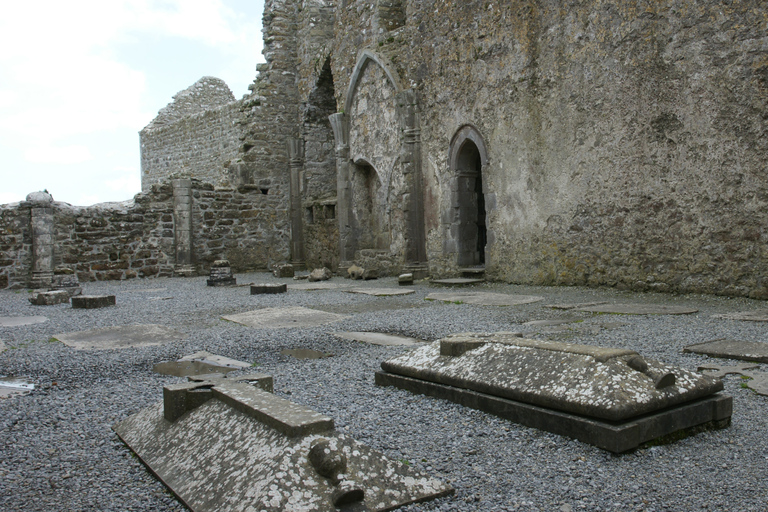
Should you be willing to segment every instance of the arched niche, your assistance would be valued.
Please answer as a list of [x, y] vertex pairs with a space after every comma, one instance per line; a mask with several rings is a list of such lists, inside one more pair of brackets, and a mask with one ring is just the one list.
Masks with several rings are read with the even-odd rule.
[[452, 246], [455, 250], [457, 267], [484, 267], [486, 263], [486, 251], [488, 236], [487, 213], [485, 195], [487, 191], [484, 173], [488, 160], [486, 147], [483, 139], [478, 130], [470, 125], [465, 125], [457, 131], [451, 142], [450, 149], [449, 164], [455, 186], [453, 187], [451, 224], [448, 228], [447, 237], [452, 239]]
[[387, 203], [386, 190], [377, 171], [371, 164], [359, 158], [352, 166], [351, 184], [352, 206], [352, 215], [358, 250], [368, 249], [381, 250], [389, 250], [389, 220], [387, 214]]

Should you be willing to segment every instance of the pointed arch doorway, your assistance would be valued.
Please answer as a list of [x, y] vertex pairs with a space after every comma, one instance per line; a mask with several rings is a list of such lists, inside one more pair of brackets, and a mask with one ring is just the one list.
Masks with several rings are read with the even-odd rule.
[[456, 263], [459, 268], [484, 268], [486, 264], [486, 248], [488, 239], [487, 218], [485, 199], [485, 186], [483, 178], [483, 170], [487, 161], [487, 155], [484, 142], [478, 131], [474, 127], [465, 126], [456, 133], [451, 145], [450, 163], [456, 184], [453, 200], [454, 215], [451, 229], [456, 249]]

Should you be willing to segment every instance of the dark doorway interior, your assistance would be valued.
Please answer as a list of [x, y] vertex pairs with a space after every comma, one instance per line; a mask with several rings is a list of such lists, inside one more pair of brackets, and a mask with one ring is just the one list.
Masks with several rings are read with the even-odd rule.
[[479, 267], [485, 265], [485, 249], [487, 241], [486, 215], [482, 176], [482, 160], [477, 146], [470, 140], [466, 140], [460, 149], [458, 157], [458, 218], [459, 222], [458, 231], [458, 266], [463, 267]]

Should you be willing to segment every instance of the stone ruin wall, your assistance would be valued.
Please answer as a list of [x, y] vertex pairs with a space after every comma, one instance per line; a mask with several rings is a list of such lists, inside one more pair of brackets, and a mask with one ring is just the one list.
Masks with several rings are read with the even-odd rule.
[[232, 162], [238, 158], [243, 134], [243, 101], [236, 101], [226, 83], [213, 77], [203, 77], [187, 89], [176, 94], [173, 102], [161, 110], [156, 118], [140, 132], [142, 192], [146, 192], [154, 185], [162, 184], [172, 178], [193, 176], [198, 179], [220, 186], [238, 185], [227, 172]]
[[434, 276], [456, 273], [456, 262], [443, 252], [452, 228], [444, 213], [452, 208], [452, 180], [448, 159], [451, 138], [464, 125], [473, 125], [483, 137], [490, 157], [483, 170], [489, 228], [487, 275], [493, 279], [528, 284], [614, 286], [627, 289], [711, 293], [768, 298], [768, 237], [764, 220], [768, 202], [768, 187], [764, 178], [768, 108], [768, 13], [759, 1], [593, 1], [517, 0], [501, 2], [421, 0], [405, 2], [405, 26], [381, 31], [376, 2], [357, 0], [338, 10], [333, 66], [337, 101], [342, 102], [360, 48], [369, 48], [387, 60], [406, 86], [415, 87], [421, 100], [425, 214], [430, 270]]
[[298, 13], [298, 41], [297, 56], [299, 64], [297, 79], [297, 86], [299, 97], [299, 118], [303, 148], [303, 164], [299, 181], [301, 204], [300, 203], [305, 265], [309, 268], [327, 267], [335, 270], [339, 263], [339, 242], [337, 208], [337, 192], [335, 142], [329, 118], [337, 109], [334, 93], [334, 79], [330, 65], [335, 17], [334, 3], [324, 0], [303, 0]]
[[[175, 267], [175, 226], [173, 190], [170, 184], [152, 186], [149, 192], [139, 194], [131, 201], [83, 207], [77, 207], [61, 202], [52, 202], [54, 244], [53, 253], [53, 267], [63, 266], [74, 270], [80, 281], [132, 279], [139, 277], [168, 277], [173, 275]], [[229, 259], [235, 272], [265, 270], [274, 262], [287, 261], [290, 232], [284, 204], [279, 195], [269, 196], [257, 191], [238, 192], [234, 189], [216, 189], [211, 185], [193, 179], [192, 194], [192, 263], [201, 274], [207, 273], [212, 262], [218, 259]], [[31, 204], [26, 202], [0, 206], [0, 287], [22, 288], [31, 286], [32, 251]]]
[[[339, 237], [333, 178], [333, 140], [323, 119], [334, 104], [327, 99], [331, 90], [338, 111], [343, 111], [350, 78], [363, 48], [375, 53], [406, 89], [413, 87], [420, 101], [424, 220], [430, 273], [434, 276], [456, 274], [456, 256], [445, 249], [455, 241], [454, 219], [456, 179], [449, 167], [450, 141], [462, 127], [470, 126], [481, 135], [489, 156], [482, 173], [489, 222], [486, 271], [488, 278], [527, 284], [614, 286], [625, 289], [712, 293], [768, 298], [768, 248], [764, 222], [768, 193], [764, 177], [766, 148], [765, 121], [768, 116], [768, 15], [759, 1], [610, 1], [514, 0], [504, 2], [421, 0], [381, 1], [267, 0], [264, 17], [265, 57], [251, 95], [240, 102], [242, 115], [239, 153], [222, 158], [220, 176], [228, 176], [233, 196], [195, 214], [195, 224], [208, 231], [197, 233], [195, 252], [209, 254], [228, 245], [202, 247], [203, 241], [229, 229], [213, 217], [236, 197], [250, 204], [264, 187], [263, 201], [280, 214], [253, 217], [275, 223], [278, 243], [275, 260], [286, 259], [295, 204], [289, 198], [291, 169], [301, 169], [300, 215], [308, 265], [333, 261]], [[0, 221], [0, 280], [15, 281], [19, 266], [14, 262], [30, 250], [19, 209], [4, 207]], [[265, 239], [272, 226], [260, 226], [255, 236]], [[219, 191], [199, 185], [199, 198]], [[237, 249], [255, 256], [256, 246]], [[238, 228], [237, 245], [246, 238]]]

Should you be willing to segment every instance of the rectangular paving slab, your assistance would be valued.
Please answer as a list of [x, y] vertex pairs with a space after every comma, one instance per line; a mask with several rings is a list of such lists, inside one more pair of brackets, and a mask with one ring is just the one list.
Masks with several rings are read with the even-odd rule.
[[312, 327], [335, 322], [348, 318], [348, 316], [301, 307], [282, 307], [280, 308], [265, 308], [232, 315], [224, 315], [223, 319], [251, 327], [271, 329], [299, 327]]
[[217, 380], [175, 385], [173, 393], [165, 394], [166, 400], [184, 400], [183, 394], [196, 396], [185, 401], [187, 409], [171, 415], [172, 421], [166, 418], [164, 402], [149, 407], [115, 425], [114, 431], [138, 455], [142, 462], [194, 512], [276, 511], [383, 511], [451, 494], [453, 488], [397, 461], [392, 460], [349, 437], [334, 430], [332, 419], [305, 407], [279, 398], [253, 386]]
[[690, 353], [695, 353], [715, 357], [757, 362], [768, 363], [768, 344], [764, 343], [732, 340], [733, 339], [719, 339], [704, 343], [689, 345], [683, 348], [683, 352]]
[[[575, 426], [571, 433], [555, 425], [547, 430], [575, 437], [597, 445], [626, 446], [654, 439], [633, 435], [623, 440], [627, 430], [616, 431], [618, 438], [608, 441], [600, 440], [597, 431], [585, 425], [596, 422], [623, 424], [639, 421], [649, 433], [665, 435], [694, 425], [687, 425], [681, 406], [708, 399], [724, 388], [720, 380], [645, 358], [633, 351], [519, 338], [516, 333], [477, 334], [468, 333], [445, 338], [382, 363], [382, 371], [376, 375], [377, 383], [395, 385], [418, 392], [428, 389], [432, 394], [445, 390], [448, 399], [480, 393], [488, 398], [484, 403], [501, 403], [489, 397], [540, 407], [553, 412], [551, 422], [562, 414], [586, 418], [583, 424], [589, 436]], [[730, 418], [730, 411], [718, 405], [704, 422], [697, 415], [697, 424], [723, 420]], [[641, 419], [647, 416], [657, 418], [645, 423]], [[535, 426], [549, 424], [542, 419]], [[730, 396], [724, 400], [730, 405]]]
[[136, 325], [121, 326], [92, 329], [84, 331], [56, 334], [52, 337], [66, 345], [80, 350], [101, 349], [123, 349], [133, 347], [137, 347], [161, 345], [182, 339], [182, 334], [166, 326], [155, 324], [140, 324]]

